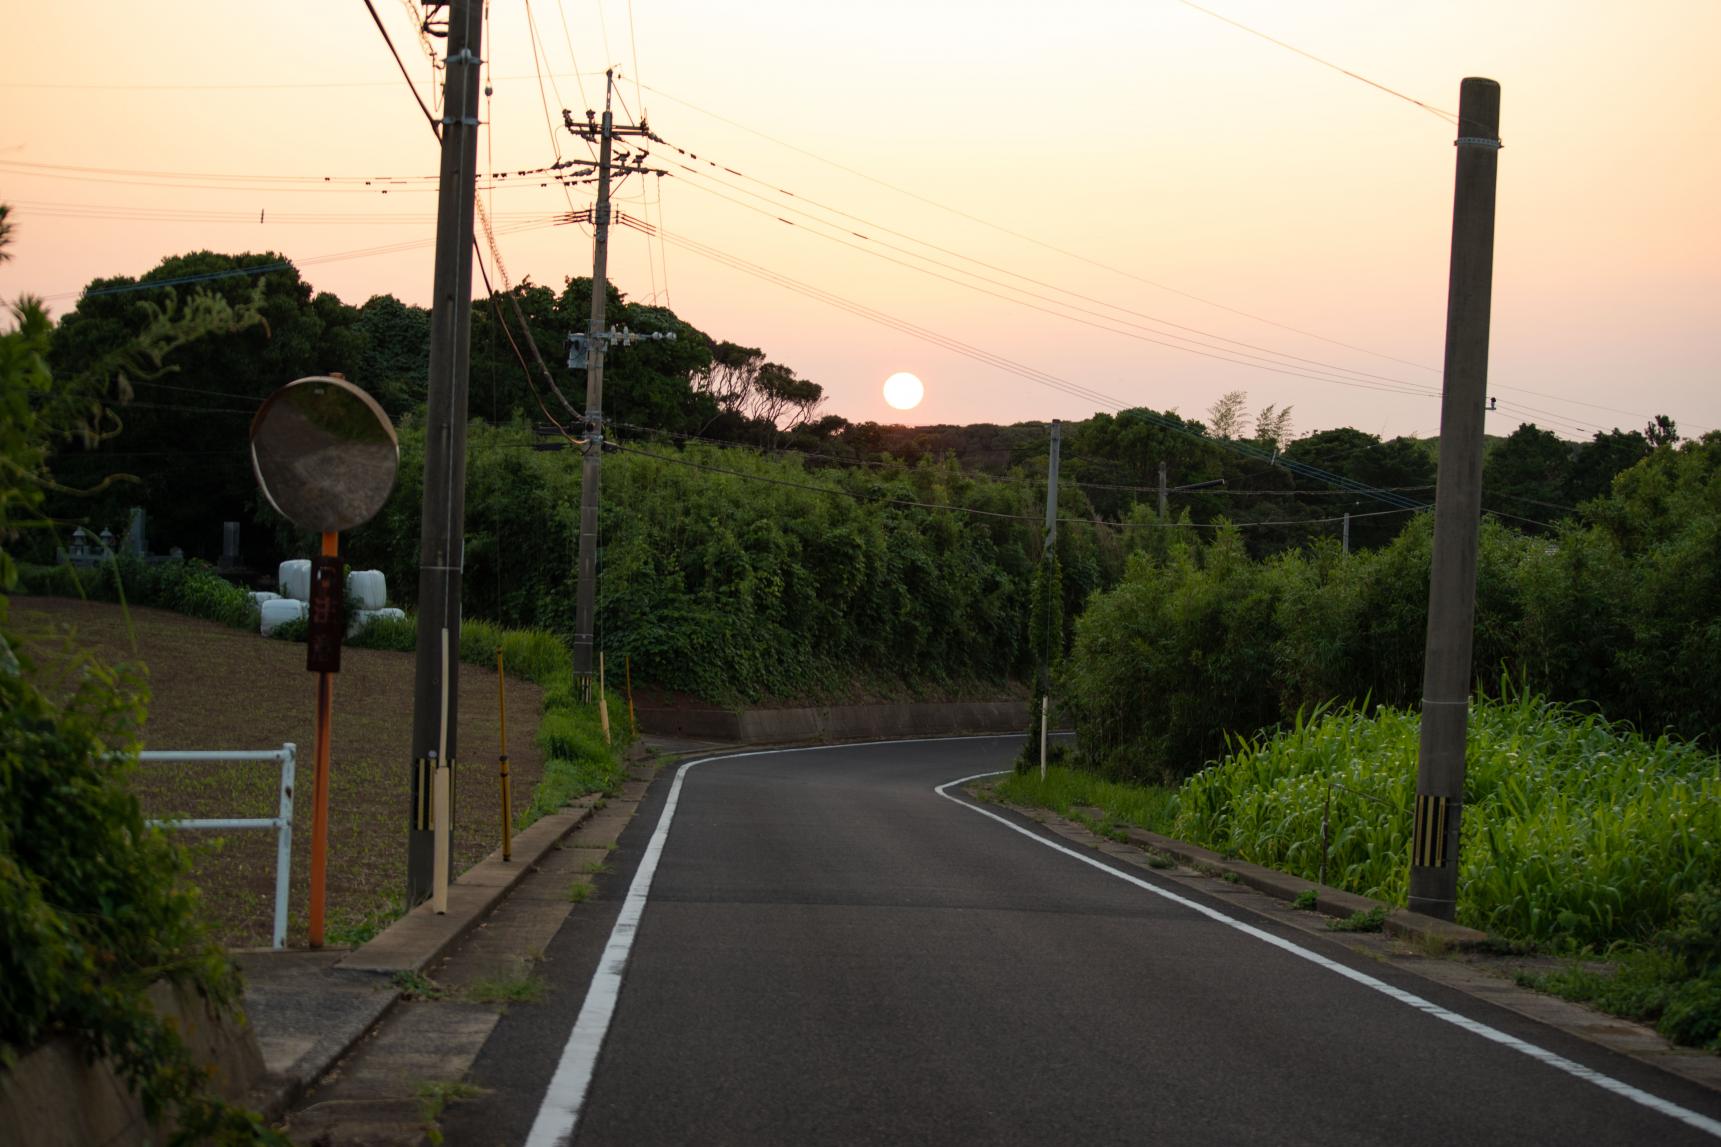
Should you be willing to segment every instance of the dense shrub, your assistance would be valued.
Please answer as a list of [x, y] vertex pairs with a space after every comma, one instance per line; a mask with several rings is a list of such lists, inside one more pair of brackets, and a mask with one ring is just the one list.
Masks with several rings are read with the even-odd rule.
[[[1324, 702], [1414, 705], [1421, 697], [1432, 537], [1431, 515], [1421, 515], [1381, 549], [1346, 554], [1330, 542], [1252, 562], [1229, 531], [1202, 542], [1172, 530], [1132, 557], [1120, 586], [1093, 599], [1078, 625], [1058, 693], [1075, 721], [1089, 765], [1110, 775], [1176, 779], [1216, 757], [1227, 735], [1249, 737]], [[1721, 660], [1721, 432], [1679, 449], [1663, 448], [1619, 476], [1612, 495], [1589, 505], [1589, 525], [1569, 524], [1551, 537], [1527, 537], [1488, 519], [1480, 530], [1473, 656], [1475, 687], [1485, 691], [1503, 673], [1556, 700], [1591, 702], [1612, 719], [1713, 744], [1721, 737], [1721, 693], [1710, 686], [1713, 665]]]
[[[1025, 627], [1030, 582], [1039, 557], [1042, 504], [1032, 484], [977, 480], [950, 464], [821, 470], [805, 459], [697, 446], [654, 452], [626, 443], [628, 451], [605, 456], [597, 611], [597, 641], [615, 663], [630, 657], [636, 676], [722, 702], [841, 693], [859, 679], [905, 690], [1024, 676], [1029, 668]], [[533, 453], [526, 428], [472, 426], [468, 472], [464, 603], [468, 615], [573, 637], [580, 486], [572, 455]], [[351, 535], [352, 561], [382, 568], [397, 588], [416, 585], [422, 437], [407, 427], [397, 493], [376, 521]], [[1117, 568], [1116, 545], [1088, 526], [1058, 531], [1066, 609], [1072, 610]], [[1086, 498], [1071, 486], [1065, 516], [1087, 516]]]
[[245, 590], [223, 578], [207, 564], [196, 560], [143, 561], [132, 556], [119, 556], [90, 567], [24, 567], [21, 588], [28, 593], [116, 602], [166, 609], [238, 628], [258, 628], [259, 610]]
[[[1688, 743], [1645, 738], [1627, 728], [1523, 694], [1473, 705], [1462, 833], [1458, 915], [1461, 922], [1507, 937], [1582, 946], [1644, 940], [1678, 920], [1682, 897], [1721, 881], [1721, 760]], [[1300, 720], [1279, 736], [1237, 743], [1223, 762], [1192, 777], [1180, 788], [1176, 835], [1314, 880], [1321, 870], [1322, 810], [1331, 790], [1332, 832], [1327, 883], [1400, 904], [1405, 900], [1420, 721], [1413, 711], [1383, 708], [1371, 716], [1349, 708]]]

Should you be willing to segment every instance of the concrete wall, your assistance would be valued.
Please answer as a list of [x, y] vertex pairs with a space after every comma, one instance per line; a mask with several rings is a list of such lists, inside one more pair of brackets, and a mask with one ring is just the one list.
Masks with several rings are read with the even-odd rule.
[[[88, 1063], [76, 1041], [62, 1036], [26, 1055], [12, 1069], [0, 1071], [0, 1147], [116, 1147], [165, 1141], [168, 1136], [148, 1125], [140, 1104], [105, 1061]], [[195, 1060], [212, 1068], [212, 1087], [224, 1098], [241, 1102], [264, 1075], [264, 1066], [253, 1032], [231, 1019], [218, 1016], [194, 990], [176, 988], [162, 981], [151, 988], [148, 996], [157, 1011], [174, 1019]]]
[[1028, 724], [1028, 707], [1026, 701], [859, 705], [732, 711], [717, 709], [637, 709], [638, 724], [643, 732], [742, 743], [776, 743], [796, 741], [829, 741], [968, 734], [1025, 732]]

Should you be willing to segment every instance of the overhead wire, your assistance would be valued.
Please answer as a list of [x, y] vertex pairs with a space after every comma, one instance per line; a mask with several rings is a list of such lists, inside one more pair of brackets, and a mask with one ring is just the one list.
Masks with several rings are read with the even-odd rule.
[[[896, 317], [768, 269], [694, 240], [661, 230], [665, 240], [701, 256], [860, 317], [1052, 389], [1100, 404], [1111, 410], [1121, 410], [1131, 405], [1094, 389]], [[1416, 507], [1420, 504], [1389, 491], [1379, 491], [1363, 484], [1285, 459], [1278, 454], [1226, 439], [1210, 439], [1144, 410], [1141, 416], [1160, 423], [1174, 432], [1206, 441], [1218, 441], [1237, 453], [1270, 461], [1286, 469], [1399, 506]]]
[[1451, 124], [1457, 124], [1458, 116], [1401, 92], [1314, 54], [1189, 0], [1176, 0], [1182, 5], [1250, 34], [1394, 97], [1409, 103]]
[[643, 88], [690, 109], [824, 164], [940, 210], [1065, 257], [1216, 309], [1326, 343], [1438, 374], [1439, 368], [1343, 341], [1204, 297], [1045, 241], [924, 195], [826, 157], [699, 106], [654, 86], [641, 84]]
[[[1044, 523], [1044, 516], [1036, 514], [1015, 514], [973, 507], [880, 496], [866, 491], [852, 491], [722, 468], [684, 458], [606, 441], [606, 448], [698, 470], [771, 485], [839, 496], [862, 502], [961, 514], [998, 520]], [[1057, 518], [1058, 524], [1120, 529], [1150, 527], [1208, 529], [1310, 526], [1342, 522], [1347, 516], [1353, 520], [1416, 511], [1420, 507], [1400, 507], [1386, 510], [1310, 519], [1294, 519], [1277, 521], [1196, 523], [1188, 522], [1113, 522], [1098, 518]]]
[[[1244, 350], [1235, 351], [1171, 332], [1161, 331], [1107, 315], [967, 272], [936, 260], [903, 251], [912, 257], [922, 259], [960, 274], [970, 275], [1003, 290], [1012, 290], [1053, 305], [1066, 307], [1093, 317], [1083, 318], [1005, 294], [976, 283], [963, 281], [855, 244], [843, 238], [797, 224], [775, 215], [778, 222], [794, 226], [834, 243], [982, 294], [1096, 329], [1175, 350], [1251, 368], [1313, 380], [1371, 390], [1426, 398], [1438, 396], [1438, 390], [1405, 381], [1362, 373], [1362, 378], [1348, 378], [1329, 373], [1314, 373]], [[695, 182], [688, 184], [749, 210], [760, 210]], [[1275, 354], [1304, 363], [1316, 361], [1267, 350], [1266, 354]], [[1324, 371], [1346, 371], [1350, 369], [1321, 363]], [[1110, 323], [1121, 323], [1135, 330], [1120, 329]], [[893, 251], [904, 249], [887, 244]], [[769, 217], [771, 211], [759, 211]], [[1179, 342], [1193, 343], [1186, 347]]]
[[[1425, 385], [1394, 377], [1342, 366], [1320, 360], [1292, 354], [1174, 321], [1071, 289], [982, 260], [825, 204], [719, 164], [708, 159], [702, 159], [691, 152], [667, 141], [663, 141], [678, 152], [701, 161], [710, 167], [758, 184], [787, 197], [806, 203], [868, 227], [891, 234], [940, 253], [1045, 289], [1146, 321], [1250, 350], [1305, 364], [1430, 393], [1437, 393]], [[1004, 284], [969, 271], [889, 243], [867, 234], [843, 226], [846, 233], [864, 241], [875, 244], [914, 258], [918, 258], [961, 274], [966, 274], [1008, 289], [1034, 294], [1010, 284]], [[810, 212], [794, 206], [778, 207], [828, 226], [842, 226], [822, 219]], [[690, 174], [711, 179], [709, 173], [681, 165]], [[693, 185], [721, 198], [729, 198], [699, 183]], [[765, 200], [759, 193], [740, 188], [731, 189]], [[1157, 332], [1172, 338], [1186, 337], [1171, 332]], [[1060, 305], [1072, 305], [1060, 300], [1055, 300]], [[756, 208], [749, 208], [764, 214], [771, 214]], [[789, 222], [778, 217], [780, 222]]]

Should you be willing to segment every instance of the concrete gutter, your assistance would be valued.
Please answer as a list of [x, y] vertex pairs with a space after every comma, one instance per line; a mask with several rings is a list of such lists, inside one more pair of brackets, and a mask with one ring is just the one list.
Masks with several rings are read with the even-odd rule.
[[448, 912], [438, 916], [427, 902], [419, 905], [364, 945], [351, 951], [255, 950], [237, 956], [245, 981], [244, 1009], [262, 1052], [267, 1075], [249, 1101], [272, 1122], [278, 1120], [367, 1034], [403, 996], [402, 974], [421, 972], [482, 921], [549, 852], [592, 815], [597, 798], [589, 795], [578, 803], [544, 817], [513, 837], [513, 860], [504, 863], [499, 849], [450, 884]]
[[[1316, 910], [1325, 915], [1342, 917], [1379, 910], [1385, 912], [1383, 931], [1391, 936], [1438, 950], [1467, 950], [1484, 946], [1489, 939], [1486, 933], [1377, 900], [1321, 885], [1310, 880], [1240, 860], [1225, 857], [1216, 852], [1139, 828], [1129, 827], [1124, 831], [1129, 843], [1172, 857], [1191, 867], [1223, 877], [1228, 874], [1241, 884], [1278, 899], [1292, 901], [1309, 892], [1314, 892]], [[1105, 819], [1105, 810], [1090, 806], [1075, 810], [1092, 820]]]

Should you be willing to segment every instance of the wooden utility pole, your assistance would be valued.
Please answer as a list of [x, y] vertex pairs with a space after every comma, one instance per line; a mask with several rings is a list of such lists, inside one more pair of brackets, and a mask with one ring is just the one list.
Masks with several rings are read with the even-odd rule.
[[596, 135], [599, 141], [598, 198], [593, 216], [594, 242], [591, 306], [585, 348], [587, 381], [575, 619], [574, 674], [581, 700], [592, 701], [598, 523], [603, 424], [602, 401], [604, 360], [611, 334], [606, 331], [608, 233], [611, 220], [610, 192], [614, 136], [651, 136], [647, 125], [614, 125], [612, 111], [613, 69], [606, 72], [605, 104], [600, 123], [589, 122], [581, 126], [564, 110], [564, 121], [569, 131], [588, 140]]
[[1455, 916], [1473, 642], [1498, 158], [1500, 86], [1490, 79], [1466, 78], [1461, 84], [1441, 427], [1422, 712], [1409, 885], [1410, 910], [1450, 920]]
[[408, 850], [408, 905], [445, 891], [451, 872], [453, 766], [458, 756], [458, 657], [461, 615], [464, 494], [476, 159], [479, 116], [482, 0], [451, 0], [448, 6], [448, 40], [433, 293], [420, 552]]

